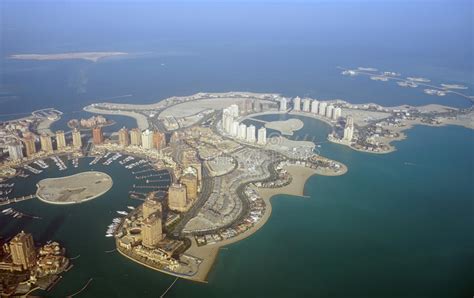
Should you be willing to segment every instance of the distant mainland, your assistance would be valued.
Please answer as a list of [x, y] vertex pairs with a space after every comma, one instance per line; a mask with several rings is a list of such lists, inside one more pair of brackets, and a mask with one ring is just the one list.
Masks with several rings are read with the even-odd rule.
[[63, 60], [80, 59], [95, 62], [103, 58], [115, 56], [126, 55], [129, 53], [121, 52], [71, 52], [69, 53], [43, 54], [15, 54], [10, 56], [11, 59], [22, 60], [40, 60], [38, 61], [47, 60]]

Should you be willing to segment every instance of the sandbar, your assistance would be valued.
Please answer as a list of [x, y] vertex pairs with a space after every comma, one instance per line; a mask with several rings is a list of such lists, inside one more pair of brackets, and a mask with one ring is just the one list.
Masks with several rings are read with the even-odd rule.
[[105, 173], [93, 171], [89, 171], [69, 176], [57, 178], [50, 178], [44, 179], [38, 182], [36, 196], [42, 201], [52, 204], [76, 204], [91, 200], [100, 196], [108, 191], [113, 186], [112, 178]]
[[276, 130], [280, 132], [281, 134], [286, 135], [293, 135], [294, 131], [300, 130], [300, 129], [304, 127], [304, 122], [299, 119], [292, 118], [287, 120], [279, 121], [272, 121], [265, 123], [265, 127], [267, 128]]
[[95, 62], [103, 58], [121, 55], [128, 55], [124, 52], [72, 52], [70, 53], [44, 54], [17, 54], [9, 56], [11, 59], [24, 60], [36, 60], [40, 61], [49, 60], [63, 60], [80, 59]]

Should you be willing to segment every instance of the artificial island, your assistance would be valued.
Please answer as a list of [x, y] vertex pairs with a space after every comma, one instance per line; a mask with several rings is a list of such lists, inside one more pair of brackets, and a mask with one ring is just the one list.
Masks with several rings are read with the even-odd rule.
[[[189, 96], [169, 98], [150, 105], [103, 103], [89, 105], [83, 109], [91, 113], [128, 116], [136, 119], [138, 127], [130, 129], [125, 127], [114, 133], [104, 133], [101, 126], [95, 126], [87, 133], [74, 128], [70, 134], [59, 130], [52, 139], [51, 132], [38, 132], [37, 121], [31, 119], [27, 124], [13, 120], [2, 124], [3, 137], [0, 142], [7, 150], [0, 168], [5, 180], [16, 175], [25, 175], [25, 171], [41, 171], [31, 165], [41, 166], [48, 157], [61, 166], [63, 156], [78, 158], [85, 155], [95, 157], [91, 164], [104, 159], [106, 165], [126, 155], [119, 163], [130, 169], [146, 165], [152, 167], [155, 174], [149, 174], [150, 168], [132, 172], [145, 183], [136, 187], [127, 194], [130, 198], [143, 201], [140, 206], [124, 213], [108, 236], [114, 237], [117, 251], [125, 257], [152, 269], [183, 278], [205, 282], [220, 248], [252, 235], [267, 221], [271, 212], [270, 198], [276, 194], [303, 195], [306, 180], [314, 174], [330, 176], [342, 175], [348, 170], [345, 165], [317, 154], [314, 139], [297, 140], [288, 138], [305, 124], [295, 118], [283, 121], [265, 121], [258, 117], [263, 115], [280, 114], [309, 117], [327, 123], [333, 130], [327, 137], [329, 141], [370, 153], [388, 153], [395, 149], [391, 142], [403, 138], [403, 131], [415, 124], [435, 125], [452, 124], [474, 128], [472, 108], [461, 109], [439, 106], [410, 107], [406, 106], [388, 108], [373, 104], [354, 105], [341, 100], [320, 100], [309, 98], [289, 98], [276, 94], [265, 94], [243, 92], [201, 93]], [[74, 192], [63, 188], [52, 201], [70, 200]], [[18, 199], [6, 196], [1, 198], [0, 205], [14, 204]], [[163, 177], [170, 180], [166, 185], [152, 185]], [[30, 198], [42, 195], [40, 190]], [[8, 181], [3, 184], [9, 187]]]

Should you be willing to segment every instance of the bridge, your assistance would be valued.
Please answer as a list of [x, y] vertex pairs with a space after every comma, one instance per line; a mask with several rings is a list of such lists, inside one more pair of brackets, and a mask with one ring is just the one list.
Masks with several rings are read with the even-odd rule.
[[259, 119], [250, 117], [248, 118], [243, 119], [246, 120], [250, 120], [262, 123], [268, 123], [268, 121], [266, 121]]

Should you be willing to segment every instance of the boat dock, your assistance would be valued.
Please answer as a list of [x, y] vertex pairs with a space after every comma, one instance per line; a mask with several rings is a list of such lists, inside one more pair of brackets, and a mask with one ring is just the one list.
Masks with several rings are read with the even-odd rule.
[[35, 198], [36, 196], [36, 194], [32, 194], [34, 195], [23, 196], [9, 199], [0, 202], [0, 206], [9, 205], [7, 204], [19, 202]]

